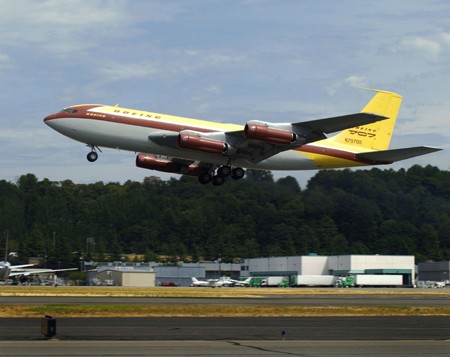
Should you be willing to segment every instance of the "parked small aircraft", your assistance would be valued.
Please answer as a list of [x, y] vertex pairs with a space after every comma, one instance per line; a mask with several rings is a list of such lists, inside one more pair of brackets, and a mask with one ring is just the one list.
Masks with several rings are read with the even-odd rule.
[[[138, 167], [166, 172], [197, 176], [200, 183], [205, 184], [222, 185], [228, 176], [238, 180], [245, 175], [244, 168], [264, 170], [306, 170], [387, 164], [440, 150], [441, 149], [423, 146], [388, 150], [402, 97], [396, 93], [374, 90], [375, 95], [360, 113], [322, 119], [290, 123], [279, 123], [251, 120], [244, 125], [226, 124], [174, 116], [112, 106], [92, 104], [70, 106], [57, 113], [46, 116], [44, 122], [59, 133], [86, 144], [91, 149], [86, 158], [91, 162], [96, 161], [101, 147], [114, 148], [137, 152], [136, 163]], [[329, 139], [325, 134], [342, 131]]]
[[21, 282], [25, 282], [29, 276], [47, 274], [57, 272], [74, 270], [78, 270], [77, 268], [55, 269], [47, 269], [29, 268], [35, 265], [34, 264], [12, 265], [7, 261], [8, 257], [8, 237], [6, 241], [4, 260], [0, 262], [0, 281], [5, 281], [5, 282], [9, 279], [14, 278], [12, 279], [18, 278]]
[[230, 279], [230, 280], [233, 284], [233, 286], [249, 286], [251, 282], [252, 277], [249, 277], [244, 280], [238, 280]]
[[198, 280], [197, 278], [193, 277], [192, 278], [192, 286], [197, 287], [220, 287], [224, 286], [224, 281], [219, 279], [209, 279], [205, 281], [203, 280]]

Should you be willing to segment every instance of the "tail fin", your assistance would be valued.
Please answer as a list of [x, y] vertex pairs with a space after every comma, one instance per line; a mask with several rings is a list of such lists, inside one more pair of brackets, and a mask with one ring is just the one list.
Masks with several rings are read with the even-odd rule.
[[388, 149], [393, 132], [398, 113], [403, 97], [395, 93], [385, 91], [368, 89], [377, 93], [374, 96], [361, 112], [367, 113], [371, 113], [388, 117], [388, 119], [380, 121], [370, 124], [347, 129], [330, 138], [329, 141], [336, 143], [355, 146], [362, 149], [379, 150], [384, 150]]
[[4, 257], [4, 262], [6, 263], [8, 259], [8, 247], [9, 235], [9, 231], [7, 231], [6, 234], [5, 248]]

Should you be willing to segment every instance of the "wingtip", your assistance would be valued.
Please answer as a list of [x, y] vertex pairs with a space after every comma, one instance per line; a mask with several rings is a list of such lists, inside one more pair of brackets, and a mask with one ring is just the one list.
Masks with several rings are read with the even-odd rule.
[[399, 94], [394, 92], [383, 90], [371, 88], [366, 87], [362, 87], [356, 86], [355, 88], [362, 90], [369, 91], [377, 93], [382, 93], [395, 96], [402, 98], [403, 97]]

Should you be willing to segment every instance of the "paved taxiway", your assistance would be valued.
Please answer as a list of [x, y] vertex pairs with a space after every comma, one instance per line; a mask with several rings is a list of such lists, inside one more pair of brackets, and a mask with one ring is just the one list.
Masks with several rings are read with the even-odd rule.
[[122, 356], [136, 357], [149, 356], [239, 356], [243, 357], [258, 356], [306, 356], [310, 357], [329, 356], [392, 356], [400, 357], [423, 356], [430, 356], [437, 357], [449, 355], [450, 342], [442, 341], [316, 341], [296, 341], [288, 340], [266, 341], [231, 341], [96, 341], [62, 341], [53, 340], [49, 341], [22, 341], [19, 346], [16, 342], [0, 342], [0, 356], [25, 356], [29, 357], [40, 356], [65, 356], [70, 357], [81, 356], [85, 357]]
[[[57, 339], [62, 340], [241, 340], [276, 340], [281, 338], [282, 331], [285, 331], [285, 337], [291, 340], [450, 340], [450, 316], [427, 316], [419, 317], [410, 316], [406, 317], [252, 317], [248, 318], [188, 317], [118, 318], [57, 318]], [[1, 320], [0, 333], [0, 340], [33, 340], [42, 339], [40, 332], [40, 318], [5, 318]]]

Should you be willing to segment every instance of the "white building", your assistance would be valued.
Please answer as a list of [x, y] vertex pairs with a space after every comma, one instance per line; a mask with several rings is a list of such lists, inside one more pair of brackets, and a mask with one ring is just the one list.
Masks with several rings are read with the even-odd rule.
[[94, 285], [122, 286], [131, 287], [155, 287], [156, 277], [156, 273], [152, 271], [127, 270], [111, 269], [104, 269], [106, 270], [99, 271], [95, 273], [93, 280]]
[[363, 255], [352, 255], [320, 256], [312, 255], [310, 256], [296, 256], [259, 258], [245, 259], [241, 266], [241, 276], [273, 276], [280, 275], [284, 276], [305, 275], [326, 275], [345, 276], [355, 274], [403, 275], [403, 285], [413, 285], [415, 278], [415, 260], [414, 256]]

